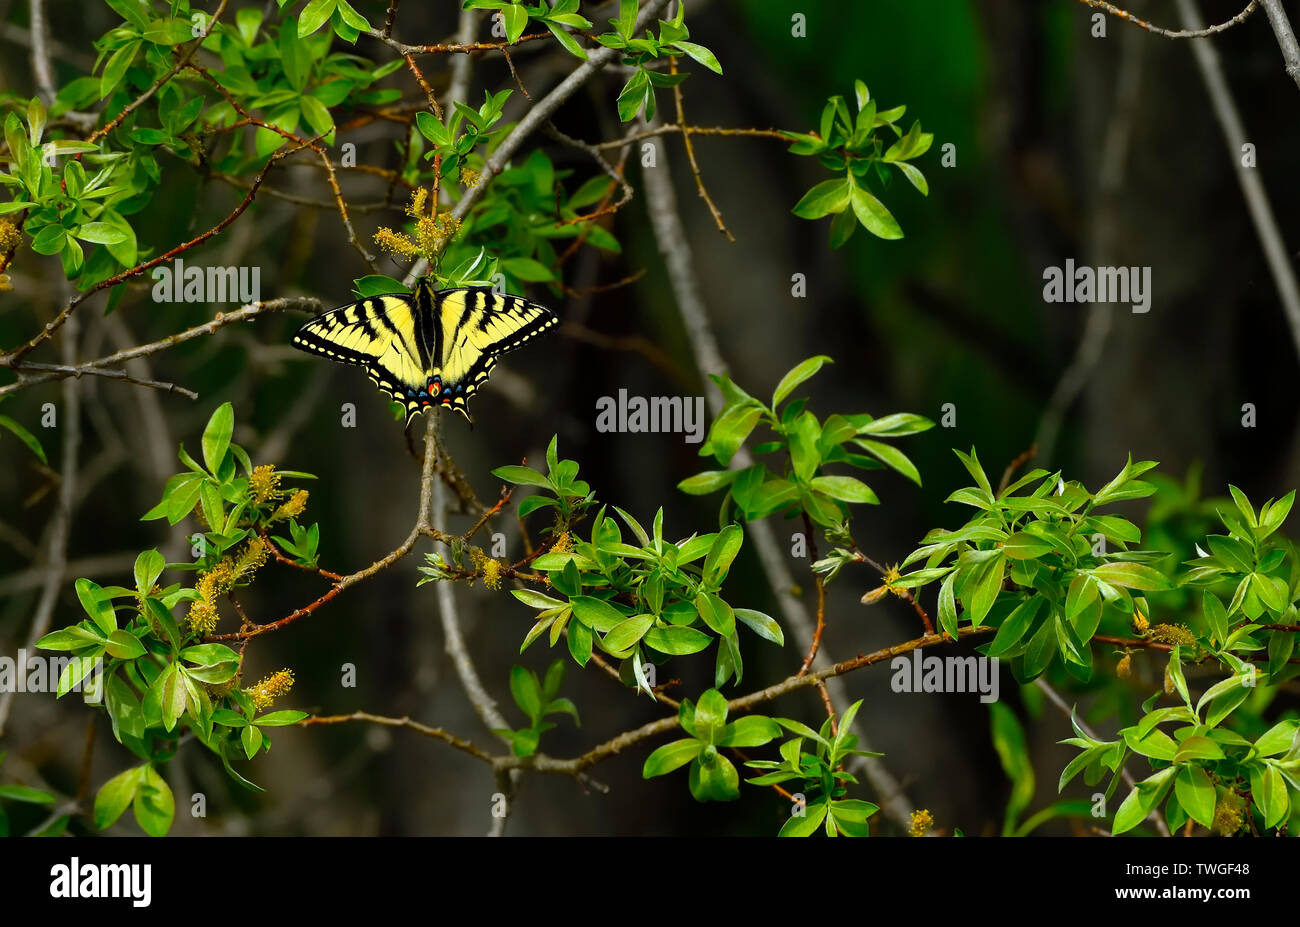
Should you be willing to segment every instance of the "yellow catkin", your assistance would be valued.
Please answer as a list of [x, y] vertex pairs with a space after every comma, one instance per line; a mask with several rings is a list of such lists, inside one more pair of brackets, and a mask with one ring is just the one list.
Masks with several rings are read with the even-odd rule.
[[376, 243], [383, 250], [411, 257], [418, 257], [418, 249], [414, 241], [406, 236], [396, 232], [387, 227], [380, 227], [373, 236]]
[[571, 551], [573, 548], [573, 539], [571, 535], [567, 530], [562, 530], [549, 550], [554, 553], [562, 553]]
[[285, 695], [292, 689], [294, 682], [294, 675], [292, 670], [285, 668], [266, 677], [254, 686], [243, 690], [253, 701], [258, 710], [262, 711], [271, 706], [275, 698]]
[[406, 209], [407, 216], [418, 219], [423, 217], [428, 196], [428, 192], [425, 188], [417, 187], [412, 194], [411, 200]]
[[911, 822], [909, 830], [909, 835], [913, 837], [922, 837], [926, 835], [933, 826], [934, 820], [932, 813], [926, 809], [919, 809], [911, 812]]
[[271, 521], [278, 521], [296, 517], [302, 513], [305, 509], [309, 494], [306, 489], [298, 490], [272, 514]]
[[218, 612], [214, 605], [206, 601], [196, 601], [191, 604], [187, 617], [187, 621], [191, 632], [200, 635], [210, 634], [216, 627], [218, 619]]
[[1132, 668], [1132, 655], [1128, 653], [1124, 653], [1121, 657], [1116, 666], [1116, 674], [1119, 678], [1126, 679], [1131, 676]]
[[1146, 632], [1149, 626], [1149, 623], [1145, 615], [1140, 611], [1135, 610], [1133, 622], [1133, 627], [1137, 633], [1142, 634]]
[[253, 537], [246, 545], [236, 561], [235, 568], [238, 577], [242, 578], [256, 571], [268, 561], [270, 551], [267, 542], [260, 537]]
[[1230, 836], [1240, 830], [1245, 820], [1245, 801], [1234, 792], [1229, 791], [1219, 798], [1211, 825], [1211, 831], [1215, 834], [1221, 836]]
[[1148, 635], [1152, 640], [1167, 644], [1180, 644], [1188, 647], [1196, 645], [1196, 637], [1185, 624], [1175, 624], [1161, 623], [1150, 627]]
[[22, 243], [22, 234], [13, 222], [7, 219], [0, 221], [0, 254], [7, 254], [17, 248]]
[[460, 170], [459, 176], [459, 180], [462, 185], [466, 187], [472, 187], [476, 186], [481, 182], [482, 176], [481, 172], [467, 165], [463, 165]]
[[275, 472], [272, 465], [258, 465], [250, 474], [248, 482], [248, 488], [254, 504], [261, 505], [279, 499], [281, 495], [279, 487], [281, 475]]

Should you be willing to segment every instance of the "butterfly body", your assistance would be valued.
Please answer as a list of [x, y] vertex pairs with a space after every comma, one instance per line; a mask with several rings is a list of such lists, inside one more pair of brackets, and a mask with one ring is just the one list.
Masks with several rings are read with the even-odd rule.
[[426, 279], [420, 279], [412, 293], [368, 297], [327, 312], [305, 323], [292, 338], [293, 347], [340, 362], [364, 367], [371, 381], [383, 392], [405, 407], [407, 423], [429, 407], [448, 406], [469, 419], [467, 401], [486, 381], [498, 358], [557, 324], [559, 319], [546, 308], [519, 297], [497, 294], [489, 286], [435, 291]]

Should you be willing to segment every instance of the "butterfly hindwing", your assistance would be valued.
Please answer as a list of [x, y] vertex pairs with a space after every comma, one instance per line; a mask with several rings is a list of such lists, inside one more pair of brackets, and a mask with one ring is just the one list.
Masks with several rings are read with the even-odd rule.
[[344, 363], [362, 366], [376, 386], [405, 407], [407, 422], [432, 405], [448, 405], [469, 419], [467, 400], [484, 384], [498, 358], [559, 322], [546, 308], [518, 297], [495, 294], [490, 288], [480, 287], [434, 292], [423, 279], [412, 294], [395, 294], [367, 298], [324, 313], [302, 326], [292, 339], [294, 347]]

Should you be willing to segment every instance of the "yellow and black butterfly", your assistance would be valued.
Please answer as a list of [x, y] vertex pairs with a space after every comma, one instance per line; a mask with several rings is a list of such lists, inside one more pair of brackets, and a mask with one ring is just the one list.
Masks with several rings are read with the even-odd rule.
[[497, 294], [489, 286], [435, 291], [426, 277], [420, 280], [411, 294], [375, 295], [321, 314], [301, 327], [291, 340], [294, 347], [344, 363], [362, 366], [376, 386], [405, 407], [407, 424], [425, 409], [440, 405], [449, 406], [470, 420], [466, 401], [485, 383], [498, 358], [557, 324], [559, 319], [545, 307], [519, 297]]

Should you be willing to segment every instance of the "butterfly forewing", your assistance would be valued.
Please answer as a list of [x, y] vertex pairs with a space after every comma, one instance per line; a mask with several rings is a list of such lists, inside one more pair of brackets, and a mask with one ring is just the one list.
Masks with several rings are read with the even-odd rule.
[[367, 299], [327, 312], [305, 324], [295, 335], [292, 343], [296, 347], [340, 362], [364, 367], [369, 377], [381, 390], [406, 407], [408, 420], [420, 411], [422, 405], [410, 395], [426, 384], [428, 377], [426, 370], [422, 369], [412, 333], [414, 313], [411, 298], [403, 295], [387, 295]]
[[440, 292], [441, 335], [440, 340], [440, 369], [443, 383], [451, 390], [453, 407], [465, 414], [465, 401], [483, 385], [499, 357], [518, 347], [557, 323], [558, 319], [544, 307], [519, 297], [496, 294], [492, 289], [484, 287]]

